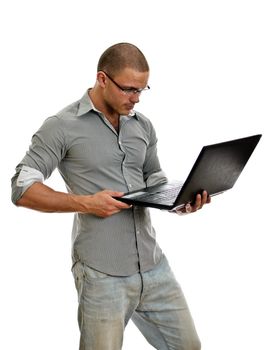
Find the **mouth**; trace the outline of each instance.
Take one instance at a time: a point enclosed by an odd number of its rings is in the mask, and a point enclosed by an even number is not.
[[[132,110],[134,108],[134,104],[126,104],[125,107],[127,110]]]

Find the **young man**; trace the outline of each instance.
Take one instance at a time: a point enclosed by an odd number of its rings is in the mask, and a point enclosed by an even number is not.
[[[120,350],[122,346],[123,332],[127,323],[131,318],[149,342],[157,349],[196,350],[200,349],[200,343],[187,305],[181,290],[170,269],[168,263],[156,241],[155,235],[147,208],[127,205],[113,198],[131,190],[167,181],[158,161],[156,145],[157,141],[154,129],[150,121],[139,112],[134,111],[134,107],[143,91],[148,90],[149,66],[142,52],[131,43],[119,43],[108,48],[99,59],[95,86],[87,91],[82,98],[46,120],[33,137],[30,149],[17,167],[12,182],[12,200],[16,205],[46,212],[74,212],[73,239],[73,272],[79,298],[78,320],[81,333],[80,350]],[[68,193],[59,192],[45,185],[44,180],[49,177],[57,167],[65,182]],[[188,212],[196,211],[211,200],[205,191],[197,196],[194,204],[187,207]]]

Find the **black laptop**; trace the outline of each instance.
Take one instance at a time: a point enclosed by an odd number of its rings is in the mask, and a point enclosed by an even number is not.
[[[216,195],[232,188],[246,164],[259,141],[262,135],[260,134],[220,143],[204,146],[196,160],[185,182],[178,181],[170,182],[163,184],[144,188],[134,191],[126,193],[121,197],[114,198],[129,204],[168,210],[172,210],[178,207],[182,207],[188,203],[194,201],[196,194],[200,193],[205,190],[212,196]]]

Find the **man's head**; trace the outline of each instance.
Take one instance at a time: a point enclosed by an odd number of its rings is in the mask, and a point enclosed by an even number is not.
[[[147,61],[144,55],[137,47],[132,44],[128,43],[118,43],[108,48],[101,56],[98,63],[97,71],[103,71],[114,77],[126,68],[129,68],[136,71],[141,72],[149,72],[149,66]]]
[[[133,108],[135,104],[139,102],[139,97],[142,91],[149,89],[148,83],[149,73],[149,66],[145,57],[141,51],[135,46],[129,43],[119,43],[108,48],[102,55],[99,60],[97,68],[97,82],[95,87],[91,93],[93,100],[96,98],[97,106],[105,113],[119,115],[123,114],[128,115]]]

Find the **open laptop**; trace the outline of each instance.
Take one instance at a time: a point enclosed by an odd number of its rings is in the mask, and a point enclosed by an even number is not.
[[[172,210],[178,207],[182,207],[188,203],[194,201],[196,195],[204,190],[208,192],[210,196],[216,195],[232,188],[246,164],[259,141],[262,135],[260,134],[220,143],[204,146],[196,160],[185,182],[176,181],[150,187],[143,188],[138,190],[126,193],[121,197],[114,198],[129,204],[168,210]]]

